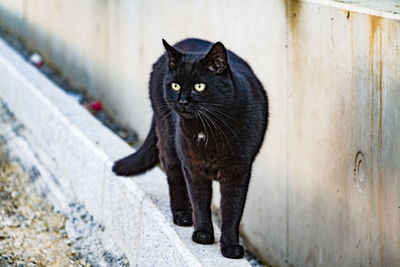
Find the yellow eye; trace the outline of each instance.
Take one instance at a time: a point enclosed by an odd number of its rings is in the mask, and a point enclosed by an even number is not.
[[[176,83],[172,83],[171,86],[173,90],[178,91],[180,90],[181,86],[180,85]]]
[[[204,90],[206,86],[204,85],[206,84],[200,83],[196,83],[194,86],[195,90],[200,92]]]

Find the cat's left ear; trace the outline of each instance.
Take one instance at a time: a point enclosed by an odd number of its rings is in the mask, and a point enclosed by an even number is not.
[[[207,69],[215,73],[221,73],[225,71],[227,69],[228,65],[228,61],[227,54],[226,50],[224,46],[221,42],[216,42],[212,47],[204,58],[206,65]]]
[[[180,58],[181,57],[181,53],[176,50],[176,49],[171,46],[163,39],[162,40],[163,44],[167,52],[167,53],[169,60],[168,64],[169,68],[173,68],[176,66],[177,62]]]

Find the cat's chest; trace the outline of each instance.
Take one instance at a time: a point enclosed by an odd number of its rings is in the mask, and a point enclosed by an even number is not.
[[[226,147],[226,144],[218,144],[204,132],[200,131],[190,136],[182,136],[178,140],[177,146],[180,157],[183,164],[202,176],[209,176],[214,179],[218,179],[218,170],[229,167],[229,162],[233,160],[232,156],[232,151]]]

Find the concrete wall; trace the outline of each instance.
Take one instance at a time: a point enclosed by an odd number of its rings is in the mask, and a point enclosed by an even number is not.
[[[296,3],[289,8],[290,83],[289,90],[288,180],[289,187],[288,202],[288,261],[312,264],[337,263],[342,266],[368,265],[377,266],[394,266],[400,264],[400,169],[399,165],[400,139],[396,133],[400,128],[400,21],[311,3]]]
[[[275,264],[322,265],[382,265],[400,262],[400,174],[399,160],[400,141],[396,134],[400,128],[400,62],[399,58],[400,32],[400,17],[390,10],[395,10],[395,1],[383,1],[372,10],[366,1],[363,6],[332,1],[281,1],[275,0],[225,1],[124,1],[0,0],[0,23],[20,34],[27,42],[77,83],[87,87],[92,95],[101,97],[115,116],[123,122],[137,130],[142,138],[146,135],[151,117],[151,111],[147,95],[147,83],[151,65],[162,52],[161,37],[172,43],[189,36],[222,42],[249,62],[267,89],[271,104],[270,124],[263,148],[256,161],[242,225],[244,236],[263,259]]]

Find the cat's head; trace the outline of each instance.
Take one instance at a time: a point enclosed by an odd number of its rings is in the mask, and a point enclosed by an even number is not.
[[[183,118],[192,119],[202,115],[207,116],[209,112],[217,112],[224,107],[228,107],[232,104],[234,96],[234,89],[231,77],[227,54],[226,50],[222,43],[218,42],[213,45],[206,53],[184,53],[176,49],[163,40],[163,44],[166,50],[168,69],[164,81],[164,97],[168,105]]]

